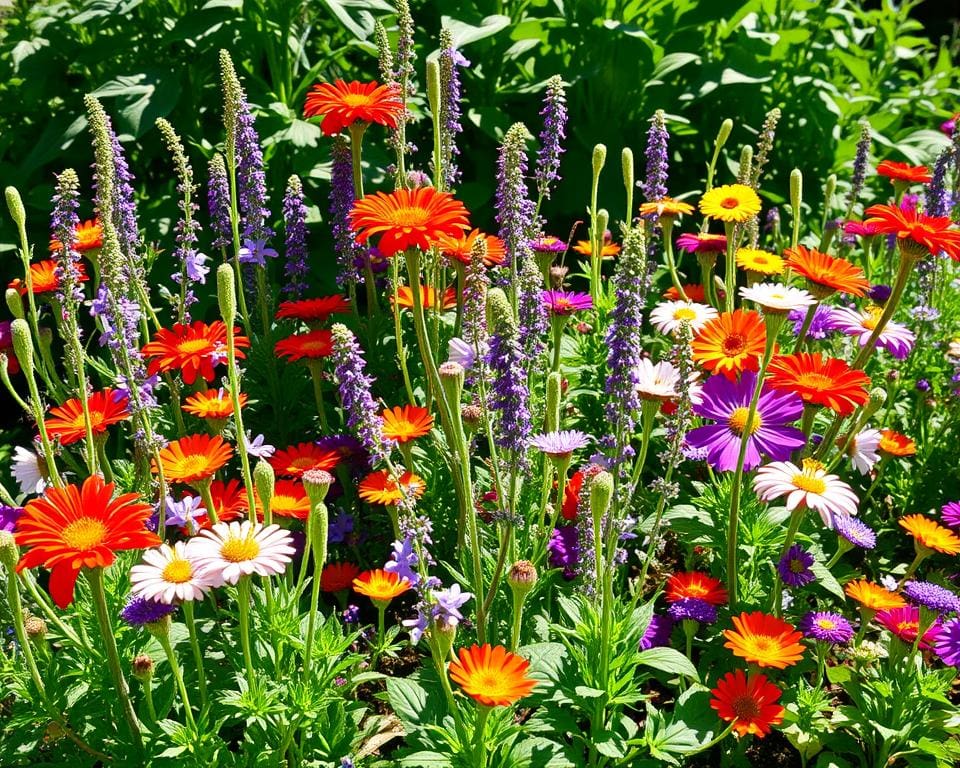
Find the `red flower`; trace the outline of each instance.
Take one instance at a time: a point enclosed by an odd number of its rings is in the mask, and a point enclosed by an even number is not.
[[[96,436],[105,434],[109,426],[129,418],[129,399],[125,393],[108,389],[95,392],[87,398],[87,407],[90,419],[92,434]],[[70,399],[60,406],[50,410],[50,417],[44,421],[48,432],[52,437],[58,437],[62,445],[69,445],[84,439],[86,435],[85,419],[82,404],[79,399]]]
[[[860,370],[851,369],[845,361],[837,358],[825,358],[819,353],[801,353],[777,356],[771,362],[768,369],[770,387],[777,389],[795,392],[807,403],[826,406],[842,416],[847,416],[859,405],[864,405],[869,399],[867,388],[870,384],[870,378]]]
[[[275,316],[278,319],[289,318],[303,321],[309,324],[320,324],[326,322],[332,314],[344,314],[350,312],[350,305],[348,299],[340,294],[293,301],[286,301],[281,303]]]
[[[269,460],[270,464],[278,474],[291,477],[301,477],[304,472],[313,469],[330,471],[337,465],[340,459],[340,454],[334,450],[322,448],[311,442],[304,442],[276,452]]]
[[[386,257],[391,257],[410,248],[416,248],[426,252],[443,236],[456,237],[469,228],[466,208],[448,192],[439,192],[432,187],[424,187],[413,190],[399,189],[391,193],[378,192],[358,200],[349,214],[351,227],[356,231],[357,242],[366,243],[373,235],[381,235],[377,245],[380,252]]]
[[[724,605],[728,600],[728,595],[721,582],[705,573],[694,571],[673,574],[667,581],[665,599],[669,602],[675,602],[685,599],[697,599],[715,605]]]
[[[344,562],[342,563],[328,563],[323,569],[321,575],[321,590],[324,592],[336,592],[344,590],[348,590],[352,588],[354,579],[358,577],[361,572],[359,567],[352,563]]]
[[[424,309],[448,310],[455,308],[457,303],[456,290],[453,286],[448,287],[440,297],[432,286],[421,285],[421,301]],[[402,308],[413,308],[413,293],[410,286],[400,286],[397,290],[397,305]]]
[[[194,384],[198,374],[208,383],[215,378],[214,368],[218,363],[226,361],[226,348],[227,330],[225,324],[218,320],[209,325],[197,319],[191,325],[175,324],[172,329],[161,329],[154,335],[153,340],[144,345],[142,352],[145,357],[151,358],[148,367],[148,375],[179,370],[185,384]],[[249,347],[249,341],[245,336],[235,335],[236,356],[239,360],[245,358],[240,348]]]
[[[503,241],[497,236],[484,234],[478,229],[474,229],[468,234],[457,236],[441,236],[439,240],[440,251],[451,260],[466,265],[470,265],[473,246],[477,240],[483,240],[486,244],[486,254],[484,258],[484,264],[489,267],[503,264],[505,257],[505,247]]]
[[[927,166],[912,166],[906,163],[884,160],[878,164],[877,171],[878,174],[889,178],[893,181],[902,181],[912,183],[927,183],[932,180],[932,176],[929,172]]]
[[[898,206],[884,205],[873,205],[864,212],[871,217],[865,220],[864,225],[873,225],[876,233],[893,234],[898,238],[902,249],[905,245],[913,250],[922,249],[934,255],[942,251],[947,253],[952,259],[960,261],[960,232],[951,229],[952,222],[949,217],[931,217],[912,209],[904,210]]]
[[[733,728],[740,737],[752,734],[762,738],[770,732],[772,725],[778,725],[783,721],[784,708],[777,703],[782,692],[762,674],[748,676],[740,669],[725,675],[711,692],[713,696],[709,704],[723,721],[734,723]]]
[[[57,263],[53,258],[30,264],[30,273],[33,295],[55,292],[60,286],[56,273]],[[17,278],[9,282],[8,287],[17,290],[22,296],[27,293],[26,281]],[[77,262],[76,266],[79,273],[79,281],[83,282],[89,280],[82,262]]]
[[[330,330],[322,329],[316,329],[304,334],[294,334],[276,343],[275,348],[275,355],[287,357],[291,362],[303,359],[312,360],[321,359],[330,356],[333,350],[332,341],[332,334]]]
[[[561,510],[562,518],[568,521],[575,521],[577,518],[577,511],[579,499],[579,495],[583,484],[584,478],[582,470],[577,470],[568,480],[564,490],[564,497]]]
[[[316,84],[307,96],[304,111],[306,117],[324,116],[320,127],[324,135],[330,136],[358,122],[379,124],[392,128],[396,128],[398,119],[405,109],[400,97],[399,88],[395,84],[380,85],[375,81],[366,84],[355,81],[348,83],[338,78],[333,84],[327,83]]]
[[[98,219],[81,222],[77,224],[74,235],[73,250],[81,253],[102,247],[103,229]],[[49,250],[54,253],[63,251],[63,244],[55,238],[51,238],[49,245]]]

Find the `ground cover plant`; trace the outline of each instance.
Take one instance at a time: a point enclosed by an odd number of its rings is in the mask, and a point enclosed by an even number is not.
[[[271,211],[258,120],[229,51],[219,50],[219,136],[181,136],[172,121],[156,119],[176,188],[177,220],[166,237],[141,228],[135,191],[137,166],[96,94],[83,99],[92,169],[60,167],[49,207],[49,241],[37,242],[20,191],[9,185],[5,200],[19,240],[0,331],[0,380],[30,429],[12,449],[11,480],[0,485],[0,574],[3,578],[0,751],[8,765],[439,766],[654,766],[658,765],[955,766],[960,760],[960,614],[955,561],[960,552],[958,264],[960,253],[960,134],[949,119],[906,156],[887,151],[866,119],[858,128],[851,168],[819,180],[776,163],[782,110],[772,107],[728,165],[736,116],[721,121],[708,149],[700,188],[677,187],[670,118],[660,109],[649,115],[642,153],[598,143],[580,168],[564,154],[571,125],[563,71],[547,79],[535,123],[507,125],[487,176],[465,179],[464,56],[445,27],[435,56],[419,56],[413,16],[401,1],[396,36],[373,23],[379,66],[359,80],[319,79],[304,94],[298,120],[315,127],[330,176],[326,252],[309,248],[304,180],[289,176],[280,211]],[[587,229],[582,238],[544,213],[563,176],[578,180]],[[492,189],[490,211],[470,211],[458,192],[472,183]],[[428,150],[412,148],[413,105],[424,117]],[[193,169],[200,145],[212,150],[202,174]]]

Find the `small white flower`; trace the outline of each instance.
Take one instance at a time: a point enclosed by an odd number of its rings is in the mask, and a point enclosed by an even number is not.
[[[247,521],[215,524],[211,529],[202,531],[191,542],[190,558],[196,567],[198,577],[208,581],[213,586],[237,583],[241,576],[255,574],[266,576],[282,573],[295,551],[290,533],[276,525],[265,526]]]
[[[649,399],[668,400],[678,396],[677,387],[680,381],[680,371],[669,362],[663,361],[655,364],[648,358],[643,358],[637,368],[637,389],[642,399]]]
[[[795,310],[800,310],[816,303],[816,299],[806,290],[775,283],[757,283],[749,287],[742,287],[739,292],[741,298],[751,301],[763,308],[766,312],[780,314]]]
[[[894,576],[887,574],[880,578],[880,584],[884,587],[891,592],[896,592],[898,588],[898,581]]]
[[[473,345],[458,337],[452,337],[448,343],[448,362],[454,362],[459,363],[466,371],[474,366],[478,358],[477,350]],[[488,350],[488,346],[486,342],[482,342],[478,345],[479,351],[479,357],[484,357]]]
[[[675,334],[684,322],[690,326],[691,333],[696,334],[708,321],[718,317],[718,312],[714,308],[700,303],[676,300],[663,302],[657,305],[651,312],[650,321],[659,332],[665,334]]]
[[[881,432],[876,429],[864,429],[854,437],[847,451],[849,457],[854,466],[862,475],[866,475],[879,460],[878,447],[882,438]]]
[[[785,507],[791,511],[803,505],[818,511],[825,526],[832,529],[834,525],[834,517],[838,515],[857,515],[859,499],[849,486],[835,475],[828,474],[823,464],[811,459],[804,459],[801,468],[788,461],[774,462],[762,467],[758,470],[753,482],[754,491],[766,502],[786,496]]]
[[[276,449],[273,445],[266,444],[264,435],[259,434],[251,441],[249,433],[245,437],[243,442],[247,454],[256,458],[267,459],[271,457],[275,453]]]
[[[42,494],[47,486],[38,455],[17,445],[14,449],[11,471],[24,494]]]
[[[199,574],[196,565],[190,557],[195,539],[189,542],[177,541],[172,547],[164,543],[157,548],[144,551],[143,562],[132,567],[130,575],[133,594],[154,601],[169,604],[182,601],[202,599],[212,585],[210,581]]]

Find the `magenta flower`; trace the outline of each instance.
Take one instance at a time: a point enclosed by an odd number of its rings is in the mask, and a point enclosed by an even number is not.
[[[726,251],[727,243],[725,235],[703,234],[699,234],[683,233],[677,238],[676,245],[679,250],[691,253],[721,253]]]
[[[686,440],[690,446],[708,450],[707,461],[718,471],[733,471],[736,467],[742,436],[745,430],[750,401],[756,382],[756,373],[745,371],[739,381],[731,381],[723,376],[711,376],[703,386],[700,402],[693,405],[693,411],[699,416],[714,420],[715,424],[696,428],[687,433]],[[786,461],[792,452],[805,444],[805,437],[799,429],[787,425],[801,417],[803,408],[802,400],[795,393],[770,389],[764,386],[761,391],[755,416],[750,425],[744,468],[747,472],[761,463],[761,453],[777,461]]]
[[[960,501],[946,503],[941,509],[941,517],[944,525],[953,528],[960,528]]]
[[[571,292],[560,290],[546,290],[541,293],[543,303],[553,316],[568,316],[575,312],[594,308],[590,294],[576,292]]]

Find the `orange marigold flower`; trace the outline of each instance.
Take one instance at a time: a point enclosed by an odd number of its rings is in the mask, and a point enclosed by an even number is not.
[[[751,187],[737,183],[713,188],[704,194],[699,203],[700,212],[706,216],[725,222],[746,222],[761,211],[761,201],[757,194]]]
[[[612,257],[620,253],[621,246],[605,238],[604,243],[601,248],[601,258]],[[585,240],[578,240],[572,248],[575,251],[583,255],[588,256],[592,256],[592,246],[590,242]]]
[[[932,177],[927,166],[912,166],[907,163],[885,160],[879,163],[876,170],[878,175],[890,178],[893,182],[900,181],[912,183],[927,183],[931,181]]]
[[[146,529],[146,523],[152,512],[152,506],[142,502],[137,494],[122,494],[113,499],[115,484],[106,484],[99,475],[91,475],[81,486],[70,484],[60,488],[49,488],[43,496],[29,501],[17,522],[14,538],[20,547],[30,547],[17,564],[17,571],[42,565],[50,570],[49,591],[58,607],[65,608],[72,602],[75,584],[81,568],[104,568],[112,565],[117,551],[147,548],[161,543],[156,535]]]
[[[733,723],[733,730],[741,737],[752,734],[761,739],[770,732],[772,725],[778,725],[782,722],[785,709],[777,703],[781,695],[781,690],[771,683],[763,674],[747,675],[740,669],[725,675],[711,692],[713,696],[709,704],[723,721]]]
[[[389,475],[388,470],[381,470],[370,473],[358,485],[358,496],[369,503],[390,506],[398,504],[408,494],[412,494],[418,498],[422,495],[425,489],[425,483],[422,478],[408,471],[401,475],[399,483]]]
[[[844,588],[846,595],[860,604],[863,608],[873,611],[885,610],[905,606],[906,602],[902,596],[866,579],[861,579],[847,583]]]
[[[844,259],[830,256],[817,250],[798,245],[785,251],[788,266],[794,271],[807,279],[809,290],[820,298],[824,298],[835,291],[846,293],[861,297],[870,286],[861,268]]]
[[[694,598],[715,605],[724,605],[728,599],[728,595],[720,580],[714,578],[705,573],[693,571],[673,574],[667,581],[665,597],[668,602],[676,602],[680,600]]]
[[[439,192],[432,187],[423,187],[412,190],[399,189],[391,193],[378,192],[364,197],[356,202],[349,215],[351,227],[356,231],[356,240],[366,244],[373,235],[380,235],[377,246],[382,255],[389,258],[410,248],[426,251],[440,240],[442,236],[456,237],[469,228],[467,212],[463,204],[448,192]]]
[[[361,573],[360,568],[356,565],[349,562],[341,563],[329,563],[324,566],[321,575],[321,580],[320,587],[323,592],[338,592],[344,590],[348,590],[353,586],[353,582]]]
[[[917,546],[945,554],[955,555],[960,553],[960,537],[952,531],[929,518],[921,514],[912,514],[899,519],[899,524],[913,537]]]
[[[210,389],[192,394],[186,399],[181,409],[201,419],[220,420],[229,418],[234,412],[233,405],[230,395],[223,387],[216,389]],[[241,408],[245,407],[248,397],[246,393],[239,393],[239,401]]]
[[[30,275],[33,295],[38,295],[57,291],[60,287],[59,280],[56,274],[57,262],[51,258],[34,263],[30,265]],[[8,287],[16,290],[22,295],[26,295],[27,291],[26,281],[17,278],[9,282]],[[79,281],[83,282],[89,280],[83,262],[77,262],[76,266],[79,273]]]
[[[328,357],[333,353],[332,332],[326,329],[316,329],[303,334],[294,334],[277,342],[275,346],[275,355],[287,357],[291,362],[303,359],[310,360],[316,360]]]
[[[952,259],[960,261],[960,232],[951,229],[953,221],[948,217],[934,217],[928,216],[914,209],[906,209],[893,205],[875,205],[866,209],[865,214],[871,217],[864,221],[865,225],[874,227],[877,234],[893,234],[897,237],[902,249],[906,249],[916,255],[923,255],[918,252],[924,250],[933,256],[942,251],[947,253]]]
[[[883,429],[881,432],[881,439],[877,447],[880,452],[895,457],[902,457],[911,456],[916,454],[916,445],[914,441],[908,437],[891,429]]]
[[[467,265],[470,265],[472,249],[477,240],[484,240],[487,248],[483,263],[488,267],[503,264],[505,257],[505,247],[503,241],[497,236],[485,234],[478,229],[473,229],[470,233],[457,236],[442,235],[438,240],[440,251],[451,260]]]
[[[160,329],[142,349],[143,356],[149,358],[148,375],[154,375],[161,372],[180,371],[185,384],[194,384],[198,374],[208,383],[215,378],[214,368],[218,364],[226,361],[227,354],[226,349],[227,330],[225,324],[218,320],[208,325],[202,321],[198,320],[189,325],[175,323],[172,329]],[[249,340],[245,336],[235,335],[236,356],[239,360],[244,358],[241,348],[249,347]]]
[[[727,641],[724,646],[732,651],[735,655],[761,667],[771,667],[782,669],[797,663],[803,655],[804,647],[799,642],[803,635],[791,625],[773,616],[759,611],[743,613],[738,617],[732,617],[735,630],[724,630],[723,634]]]
[[[394,129],[404,109],[398,86],[393,84],[380,85],[375,81],[368,83],[353,81],[348,83],[338,78],[333,84],[327,83],[315,84],[306,98],[304,110],[305,118],[322,116],[321,129],[324,135],[330,136],[358,122],[379,124]]]
[[[308,518],[311,507],[310,500],[302,483],[289,479],[278,479],[275,484],[273,495],[271,499],[270,508],[273,515],[304,520]],[[258,498],[258,510],[262,508]]]
[[[319,447],[316,443],[304,442],[275,452],[268,462],[278,474],[298,478],[307,470],[323,470],[330,471],[339,463],[340,455],[338,451]]]
[[[321,324],[327,321],[332,314],[344,314],[350,312],[350,304],[348,299],[340,294],[306,299],[285,301],[280,304],[275,316],[278,319],[288,318],[302,321],[311,324]]]
[[[773,388],[795,392],[807,403],[825,406],[843,416],[850,415],[856,406],[866,404],[870,398],[867,388],[870,384],[870,378],[860,370],[851,369],[845,361],[837,358],[825,358],[819,353],[801,353],[789,355],[779,355],[772,360],[768,369],[768,382]]]
[[[676,217],[693,213],[694,207],[687,203],[676,200],[671,197],[666,197],[657,201],[641,203],[639,210],[640,215],[644,217]]]
[[[381,415],[383,420],[383,437],[394,440],[399,443],[405,443],[429,434],[434,424],[434,418],[426,408],[408,405],[384,410]]]
[[[694,361],[701,363],[706,370],[724,375],[731,380],[744,370],[755,371],[759,370],[759,360],[764,353],[766,341],[766,332],[764,322],[758,312],[738,309],[731,313],[723,313],[705,323],[691,343]]]
[[[187,436],[170,443],[159,451],[160,466],[167,482],[179,482],[188,484],[209,479],[233,457],[233,448],[220,437],[203,434],[196,434]],[[152,472],[158,472],[156,458],[151,463]]]
[[[703,304],[706,300],[706,293],[703,284],[689,284],[683,285],[683,289],[689,301]],[[671,285],[661,296],[669,300],[680,300],[680,294],[676,287]]]
[[[368,597],[376,603],[387,603],[410,589],[412,585],[406,578],[401,578],[395,573],[386,571],[381,568],[364,572],[354,579],[352,583],[355,591]]]
[[[99,220],[87,220],[77,224],[74,234],[73,250],[81,253],[102,247],[103,230]],[[55,253],[63,250],[63,245],[57,238],[51,238],[49,245],[49,251]]]
[[[456,289],[452,286],[446,288],[442,296],[442,301],[433,287],[421,285],[421,300],[424,308],[431,308],[442,311],[449,310],[455,308],[457,303]],[[400,286],[397,290],[397,304],[402,308],[413,308],[413,293],[410,286]]]
[[[502,646],[475,645],[471,647],[458,649],[458,660],[449,664],[450,678],[459,685],[466,694],[483,706],[509,706],[531,693],[537,682],[528,676],[529,662],[521,656],[512,653]]]
[[[130,418],[129,401],[126,393],[108,388],[104,390],[95,392],[87,398],[87,403],[93,436],[104,435],[109,426]],[[62,405],[51,409],[49,418],[45,419],[45,426],[51,437],[58,437],[62,445],[69,445],[84,439],[86,435],[85,419],[83,409],[83,405],[79,399],[74,398],[67,401]]]

